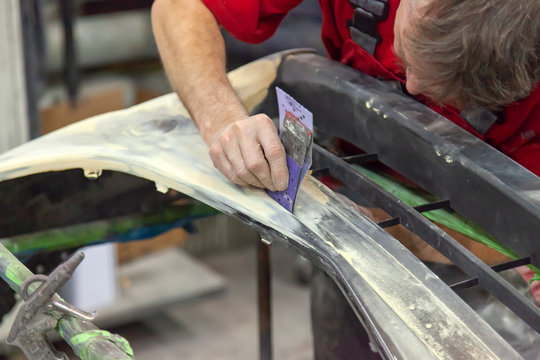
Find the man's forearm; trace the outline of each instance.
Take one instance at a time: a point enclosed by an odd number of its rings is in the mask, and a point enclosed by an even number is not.
[[[210,145],[214,135],[218,130],[240,118],[245,118],[247,114],[231,87],[226,76],[224,42],[218,25],[213,15],[200,0],[156,0],[152,9],[152,20],[155,37],[164,66],[171,84],[189,111],[200,130],[203,139]]]
[[[209,147],[209,154],[216,168],[230,180],[239,185],[251,185],[272,190],[285,190],[288,185],[288,172],[285,156],[285,151],[278,136],[276,128],[269,117],[261,113],[250,117],[233,90],[226,76],[224,42],[217,22],[210,10],[199,0],[155,0],[152,10],[152,21],[154,33],[161,57],[170,82],[196,123],[203,138]]]

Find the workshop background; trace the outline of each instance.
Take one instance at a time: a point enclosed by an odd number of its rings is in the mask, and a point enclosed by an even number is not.
[[[255,359],[258,355],[258,342],[255,258],[258,234],[239,222],[205,208],[199,218],[178,218],[174,225],[180,227],[157,234],[171,226],[145,228],[145,214],[157,212],[164,203],[152,199],[146,184],[133,186],[131,191],[107,199],[104,208],[94,209],[82,198],[73,209],[73,200],[55,199],[52,183],[49,189],[31,188],[34,194],[44,191],[57,203],[55,214],[31,214],[34,205],[26,206],[26,213],[13,214],[2,209],[0,237],[31,233],[40,221],[57,227],[66,234],[80,237],[113,222],[128,221],[149,236],[149,240],[99,245],[86,248],[87,258],[61,293],[69,301],[85,310],[100,310],[96,325],[126,337],[133,347],[137,359]],[[92,116],[129,107],[170,92],[170,87],[162,69],[152,33],[150,19],[151,0],[1,0],[0,5],[0,107],[4,113],[0,120],[0,153],[31,139]],[[276,359],[309,359],[313,358],[309,313],[308,264],[286,249],[272,247],[273,275],[273,303],[275,354]],[[317,0],[306,0],[288,16],[273,38],[260,45],[246,45],[225,34],[229,69],[280,50],[302,47],[314,48],[323,55],[324,49],[320,41],[320,12]],[[47,273],[76,249],[27,254],[21,258],[36,273]],[[0,295],[0,315],[5,315],[14,303],[13,293],[2,283]],[[14,348],[6,346],[2,340],[0,356],[15,359],[23,358]],[[85,227],[67,226],[68,218],[89,221]],[[179,198],[174,200],[188,206],[196,206],[191,199]],[[120,188],[127,179],[110,175]],[[0,330],[1,340],[6,338],[5,320]],[[56,344],[62,350],[69,353],[69,347]]]

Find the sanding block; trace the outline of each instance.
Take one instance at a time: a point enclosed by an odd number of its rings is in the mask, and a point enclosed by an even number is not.
[[[289,174],[289,179],[288,188],[284,191],[274,191],[266,190],[270,197],[277,201],[277,202],[290,212],[292,212],[297,193],[302,181],[310,167],[312,163],[313,125],[313,118],[312,114],[289,95],[282,90],[276,87],[279,110],[279,135],[286,152],[286,158]]]

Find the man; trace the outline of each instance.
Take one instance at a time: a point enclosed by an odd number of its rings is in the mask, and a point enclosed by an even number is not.
[[[535,0],[482,0],[478,2],[454,0],[389,0],[389,16],[376,27],[383,40],[375,50],[374,58],[352,40],[346,22],[353,17],[353,7],[345,0],[322,0],[323,20],[323,40],[331,57],[381,79],[405,81],[409,93],[426,95],[436,103],[449,103],[462,108],[479,106],[494,110],[530,95],[527,99],[506,107],[497,124],[485,134],[485,139],[538,174],[540,169],[533,154],[539,154],[538,125],[540,88],[533,89],[540,77],[538,51],[539,3]],[[286,185],[287,173],[283,150],[274,127],[265,115],[248,116],[229,85],[225,75],[224,45],[214,14],[199,1],[179,0],[157,0],[153,8],[154,30],[165,68],[173,86],[191,113],[199,128],[217,168],[235,183],[282,190]],[[272,0],[230,1],[204,0],[225,27],[236,37],[249,42],[262,41],[271,35],[281,20],[301,0]],[[467,130],[479,135],[458,113],[457,108],[435,107],[438,111]],[[396,52],[402,57],[401,62],[394,54],[394,21]]]
[[[402,82],[405,91],[468,131],[488,142],[540,176],[540,0],[387,0],[388,15],[381,17],[375,27],[358,36],[358,30],[366,30],[354,17],[354,7],[346,0],[319,0],[323,14],[322,37],[330,57],[361,71],[384,80]],[[285,190],[288,178],[285,154],[272,121],[264,114],[250,116],[242,106],[227,80],[225,72],[225,52],[218,22],[239,39],[253,43],[262,41],[271,36],[287,12],[302,0],[251,0],[237,1],[215,0],[156,0],[152,13],[154,31],[165,69],[174,89],[190,112],[208,146],[214,165],[230,180],[241,185],[250,185],[273,190]],[[346,358],[349,349],[338,349],[331,355],[317,355],[322,358]],[[488,110],[489,126],[476,120],[480,109]],[[420,257],[427,261],[439,261],[434,251]],[[365,35],[381,39],[375,47],[371,46]],[[473,242],[464,239],[465,245],[473,251]],[[484,261],[493,262],[493,256],[485,256]]]

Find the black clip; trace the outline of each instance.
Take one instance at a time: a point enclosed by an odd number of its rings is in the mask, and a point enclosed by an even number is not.
[[[490,130],[495,123],[499,123],[500,117],[496,114],[486,109],[474,109],[476,110],[463,111],[460,115],[477,131],[481,134],[484,135]]]
[[[354,17],[352,22],[347,23],[351,33],[351,37],[355,43],[359,45],[365,50],[371,54],[374,54],[376,45],[381,42],[381,36],[376,32],[376,27],[379,22],[385,20],[388,16],[388,4],[386,1],[376,0],[350,0],[350,4],[354,7]]]
[[[355,8],[354,11],[353,26],[357,29],[365,33],[373,35],[376,34],[376,27],[378,22],[375,16],[371,13],[361,8]]]
[[[351,37],[354,42],[360,46],[365,50],[372,55],[374,55],[376,46],[379,43],[380,39],[369,34],[363,32],[357,29],[353,26],[349,27],[351,33]]]
[[[350,0],[350,4],[355,8],[360,8],[370,13],[375,16],[375,17],[378,22],[386,20],[389,12],[388,5],[387,1],[375,0]]]

